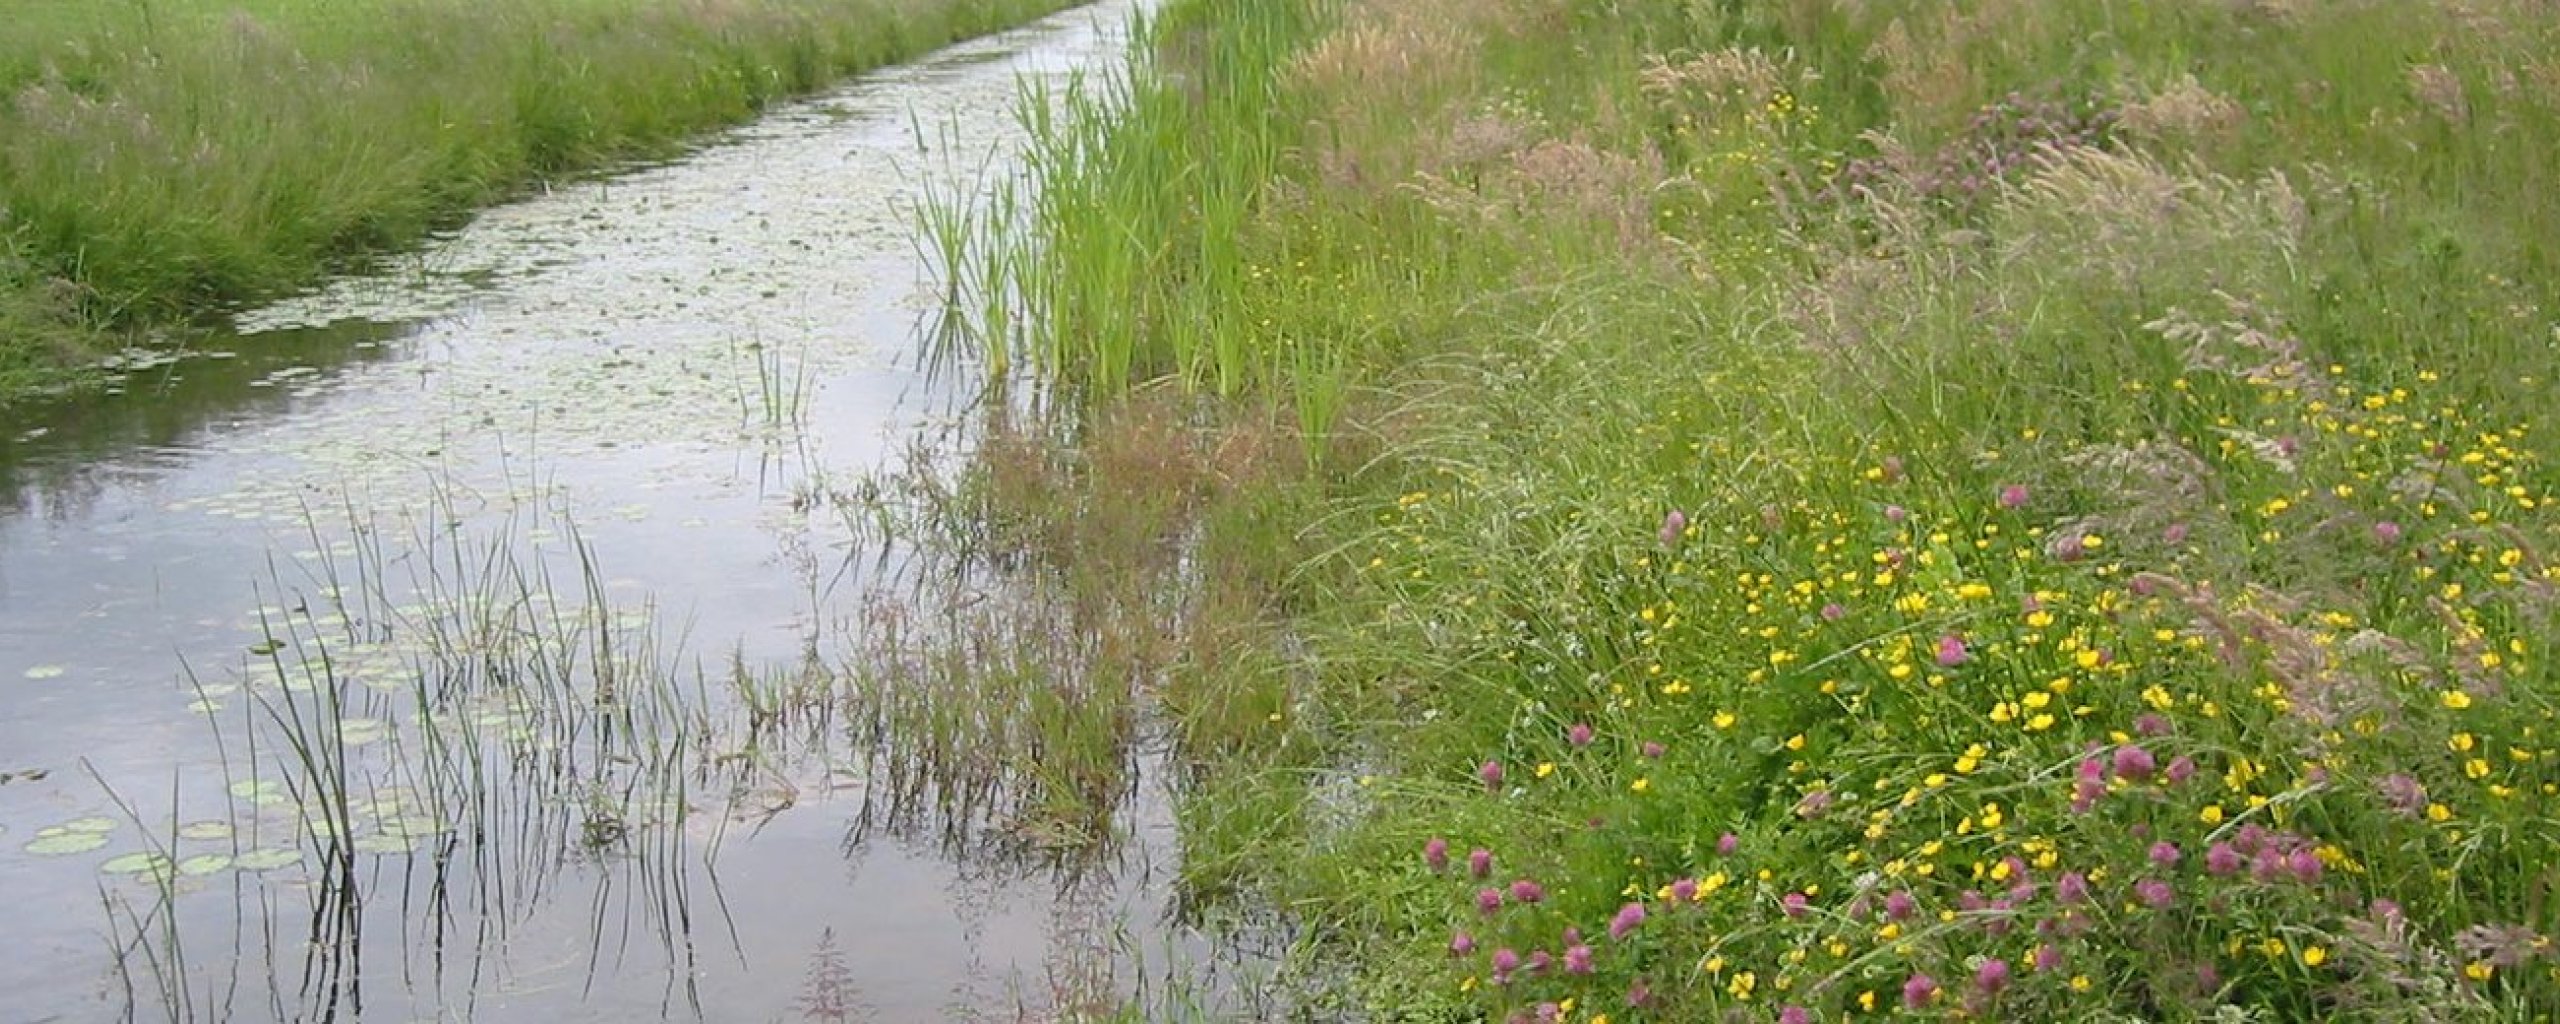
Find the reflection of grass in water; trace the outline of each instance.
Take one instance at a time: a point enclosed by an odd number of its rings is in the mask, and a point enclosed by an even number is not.
[[[1167,785],[1169,798],[1220,781],[1222,756],[1284,773],[1311,753],[1275,745],[1292,703],[1292,678],[1272,656],[1276,628],[1254,595],[1289,568],[1271,556],[1270,534],[1295,528],[1291,508],[1222,509],[1218,531],[1201,529],[1211,496],[1296,475],[1304,453],[1287,418],[1212,423],[1178,397],[1156,393],[1080,423],[1014,415],[999,403],[940,443],[917,442],[902,467],[830,496],[860,537],[916,549],[918,594],[868,609],[836,699],[872,780],[854,838],[882,831],[931,836],[949,849],[1045,859],[1072,873],[1128,853],[1120,817]],[[1195,816],[1187,803],[1176,807],[1182,857],[1169,906],[1176,921],[1207,926],[1217,948],[1206,963],[1145,945],[1120,921],[1077,938],[1053,964],[1048,992],[1025,1000],[1022,1020],[1196,1020],[1243,999],[1269,1020],[1285,987],[1265,975],[1298,969],[1288,952],[1244,947],[1264,922],[1210,921],[1241,909],[1216,900],[1258,833],[1289,826],[1296,808],[1271,805],[1272,820]]]
[[[731,823],[759,824],[855,771],[865,779],[847,825],[855,847],[878,838],[927,839],[960,865],[1035,871],[1064,888],[1101,884],[1128,867],[1125,816],[1158,762],[1163,706],[1222,708],[1184,716],[1169,735],[1185,766],[1211,746],[1241,748],[1287,696],[1277,671],[1240,672],[1232,644],[1260,616],[1214,582],[1257,567],[1198,548],[1185,522],[1198,492],[1296,455],[1287,439],[1198,430],[1169,404],[1134,412],[1081,443],[997,424],[966,435],[983,450],[968,463],[925,445],[907,469],[826,498],[914,555],[906,592],[873,597],[834,653],[763,670],[739,660],[708,677],[674,671],[684,652],[661,647],[646,614],[614,607],[593,552],[571,528],[523,520],[477,535],[448,507],[399,544],[379,529],[357,529],[352,543],[311,542],[318,554],[266,596],[259,671],[235,693],[216,733],[239,818],[229,837],[235,859],[287,842],[300,849],[309,934],[264,948],[310,950],[298,976],[240,977],[245,956],[178,964],[182,883],[119,910],[120,958],[142,1005],[162,1004],[174,1019],[217,1019],[208,992],[264,985],[281,1015],[361,1005],[368,951],[413,943],[501,941],[574,868],[626,872],[651,908],[655,938],[679,964],[690,954],[687,855],[715,856]],[[1061,956],[1047,1008],[1101,1007],[1152,985],[1157,1004],[1171,997],[1123,923],[1122,938]],[[365,905],[403,878],[433,891],[395,944],[365,933]],[[291,928],[276,906],[296,889],[247,883],[234,888],[243,927]],[[1082,515],[1024,516],[1034,500]]]
[[[452,524],[420,530],[408,552],[389,558],[378,530],[361,530],[354,558],[323,558],[306,579],[274,583],[290,608],[263,614],[258,667],[237,725],[215,729],[229,790],[246,806],[229,834],[235,859],[255,858],[280,830],[299,848],[309,930],[299,979],[267,978],[272,1002],[301,1014],[362,1009],[367,901],[423,864],[430,896],[410,925],[432,946],[463,934],[482,944],[504,937],[576,863],[629,874],[668,957],[688,963],[685,852],[696,785],[725,782],[723,760],[710,754],[714,720],[700,684],[687,686],[674,668],[682,651],[661,649],[647,613],[619,611],[608,599],[591,549],[567,528],[565,561],[524,540],[539,527],[524,523],[479,540]],[[152,904],[138,908],[109,895],[123,977],[177,1019],[220,1019],[204,982],[183,965],[174,876],[162,871]],[[277,921],[275,888],[235,887],[239,919]],[[405,676],[357,675],[352,657],[390,649],[408,658]],[[235,957],[230,976],[212,987],[235,989],[243,983]],[[162,856],[174,849],[180,826],[173,816]],[[432,522],[458,523],[447,507]]]

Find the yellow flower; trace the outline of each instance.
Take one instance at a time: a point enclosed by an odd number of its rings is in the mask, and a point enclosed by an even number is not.
[[[2307,967],[2317,967],[2324,963],[2328,957],[2326,950],[2319,946],[2310,946],[2302,950],[2300,956],[2301,962]]]
[[[1553,762],[1541,762],[1536,767],[1534,771],[1535,776],[1542,779],[1552,775],[1556,767]]]
[[[2208,825],[2219,825],[2224,819],[2224,812],[2219,804],[2211,804],[2204,807],[2199,813],[2199,820]]]
[[[1650,786],[1649,778],[1643,778],[1641,777],[1634,780],[1630,785],[1630,789],[1634,792],[1639,793],[1643,793],[1649,790]]]
[[[2463,972],[2466,977],[2476,982],[2487,982],[2493,977],[2495,968],[2493,964],[2483,961],[2476,961],[2466,965]]]
[[[2446,708],[2452,710],[2461,710],[2469,708],[2472,704],[2472,697],[2467,692],[2460,690],[2445,690],[2440,696],[2441,703]]]

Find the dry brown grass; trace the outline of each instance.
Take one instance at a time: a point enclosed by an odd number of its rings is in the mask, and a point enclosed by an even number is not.
[[[2177,79],[2139,95],[2123,105],[2119,128],[2131,140],[2175,147],[2205,147],[2227,140],[2247,122],[2247,110],[2234,100],[2203,85],[2192,75],[2182,75]]]

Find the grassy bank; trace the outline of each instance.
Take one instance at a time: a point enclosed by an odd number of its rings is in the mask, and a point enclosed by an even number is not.
[[[2560,28],[2534,3],[1663,2],[1220,2],[1167,7],[1130,77],[1048,127],[1047,182],[1017,247],[983,250],[985,359],[1028,363],[1080,394],[1060,446],[1102,449],[1132,385],[1170,378],[1206,438],[1252,433],[1303,454],[1279,470],[1184,475],[1196,587],[1233,643],[1188,652],[1154,684],[1185,745],[1186,882],[1276,902],[1354,968],[1345,993],[1380,1019],[2540,1020],[2560,1010],[2554,631],[2560,554],[2543,440],[2560,349],[2553,316]],[[1104,496],[1147,486],[1136,472],[1088,484]]]
[[[417,0],[86,3],[72,0],[15,3],[0,31],[0,393],[55,379],[110,339],[306,284],[323,272],[408,243],[465,212],[546,179],[633,158],[667,155],[700,129],[744,119],[767,102],[1065,6],[1061,0]]]

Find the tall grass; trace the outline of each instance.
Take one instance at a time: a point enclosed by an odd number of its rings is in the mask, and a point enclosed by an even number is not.
[[[41,0],[14,5],[0,36],[0,326],[0,372],[24,381],[59,366],[93,328],[152,327],[307,284],[319,273],[407,244],[474,207],[556,177],[621,161],[666,155],[704,128],[743,119],[771,101],[1065,6],[1061,0],[509,0],[503,3],[427,0],[88,3]]]
[[[1243,399],[1223,409],[1246,420],[1316,395],[1337,459],[1214,492],[1194,508],[1197,550],[1290,569],[1246,575],[1233,607],[1260,625],[1175,713],[1206,753],[1183,811],[1192,881],[1277,901],[1354,964],[1348,992],[1387,1019],[1820,1019],[1891,1015],[2031,1019],[2531,1019],[2560,1005],[2548,863],[2554,854],[2554,487],[2540,443],[2560,353],[2549,245],[2560,35],[2533,3],[1620,3],[1190,4],[1163,10],[1102,128],[1049,131],[1011,337],[1042,374],[1079,385],[1087,431],[1158,377]],[[1257,734],[1216,694],[1284,694]],[[1165,220],[1167,194],[1210,211]]]

